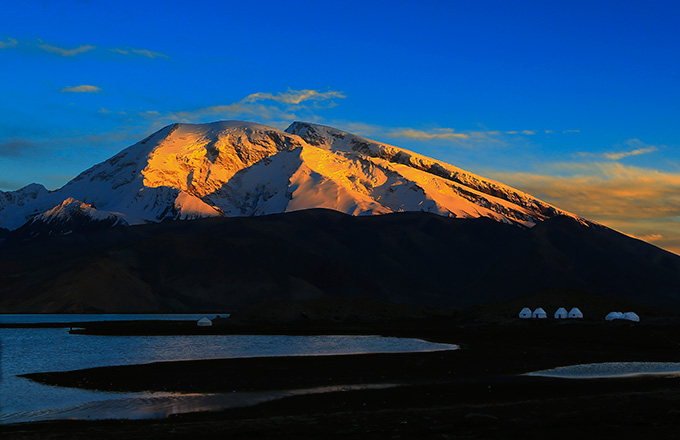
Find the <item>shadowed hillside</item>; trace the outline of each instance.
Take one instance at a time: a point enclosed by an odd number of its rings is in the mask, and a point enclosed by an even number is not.
[[[309,210],[283,214],[245,218],[215,218],[109,229],[0,245],[0,312],[172,312],[233,310],[258,301],[281,300],[302,300],[334,296],[360,296],[384,301],[429,306],[466,306],[507,299],[551,289],[567,289],[618,297],[643,304],[680,310],[680,257],[601,226],[586,226],[567,217],[555,217],[528,230],[486,219],[454,219],[426,213],[401,213],[367,217],[354,217],[328,210]]]

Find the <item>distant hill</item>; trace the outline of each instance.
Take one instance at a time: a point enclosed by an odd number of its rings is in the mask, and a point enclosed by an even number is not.
[[[542,221],[531,229],[487,219],[456,219],[428,213],[407,212],[365,217],[350,216],[333,210],[316,209],[256,217],[212,218],[134,226],[119,226],[84,232],[0,244],[0,312],[40,313],[45,312],[158,312],[229,311],[260,301],[280,301],[335,297],[365,297],[381,301],[435,307],[465,306],[505,300],[552,289],[567,289],[623,299],[673,311],[680,311],[680,257],[597,224],[585,224],[571,217],[559,216]]]

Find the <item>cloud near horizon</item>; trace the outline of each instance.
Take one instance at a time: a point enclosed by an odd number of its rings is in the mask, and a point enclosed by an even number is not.
[[[488,173],[491,177],[509,185],[514,186],[561,208],[592,220],[597,221],[627,234],[650,241],[659,246],[680,254],[680,174],[626,165],[616,162],[595,162],[591,163],[569,163],[553,164],[545,169],[551,174],[495,172]]]
[[[60,91],[62,93],[97,93],[101,91],[100,87],[89,85],[80,85],[78,86],[72,86],[66,87]]]
[[[631,236],[640,240],[646,241],[649,242],[657,241],[663,239],[663,236],[660,234],[653,234],[642,236],[636,236],[632,234],[630,234]]]
[[[504,131],[492,130],[481,130],[459,131],[449,127],[427,128],[405,127],[391,127],[355,121],[337,120],[321,122],[325,124],[358,135],[375,139],[382,138],[391,138],[406,141],[432,142],[443,145],[467,148],[494,147],[510,145],[510,135],[534,135],[539,131],[531,130]],[[514,140],[522,137],[514,136]]]

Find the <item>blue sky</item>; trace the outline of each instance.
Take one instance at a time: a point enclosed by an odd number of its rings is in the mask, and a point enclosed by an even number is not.
[[[668,1],[581,1],[278,2],[62,1],[4,2],[0,24],[0,190],[13,190],[36,181],[54,190],[85,169],[171,122],[206,122],[223,119],[244,119],[284,128],[295,119],[319,122],[416,151],[524,190],[558,206],[675,251],[680,251],[680,104],[680,3]]]

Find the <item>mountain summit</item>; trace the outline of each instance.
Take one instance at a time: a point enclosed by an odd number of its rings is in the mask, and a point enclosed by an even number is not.
[[[513,188],[404,149],[317,124],[295,122],[284,131],[263,125],[238,121],[223,121],[205,124],[175,124],[168,126],[82,173],[58,190],[48,191],[41,185],[33,184],[16,191],[0,192],[0,228],[14,230],[23,226],[29,236],[41,235],[31,230],[47,225],[61,224],[54,234],[68,233],[73,215],[78,215],[78,225],[88,218],[105,225],[154,223],[165,220],[220,216],[253,216],[317,208],[327,208],[354,215],[369,215],[405,211],[421,211],[462,218],[488,217],[497,221],[530,227],[548,218],[563,214],[584,223],[588,222]]]

